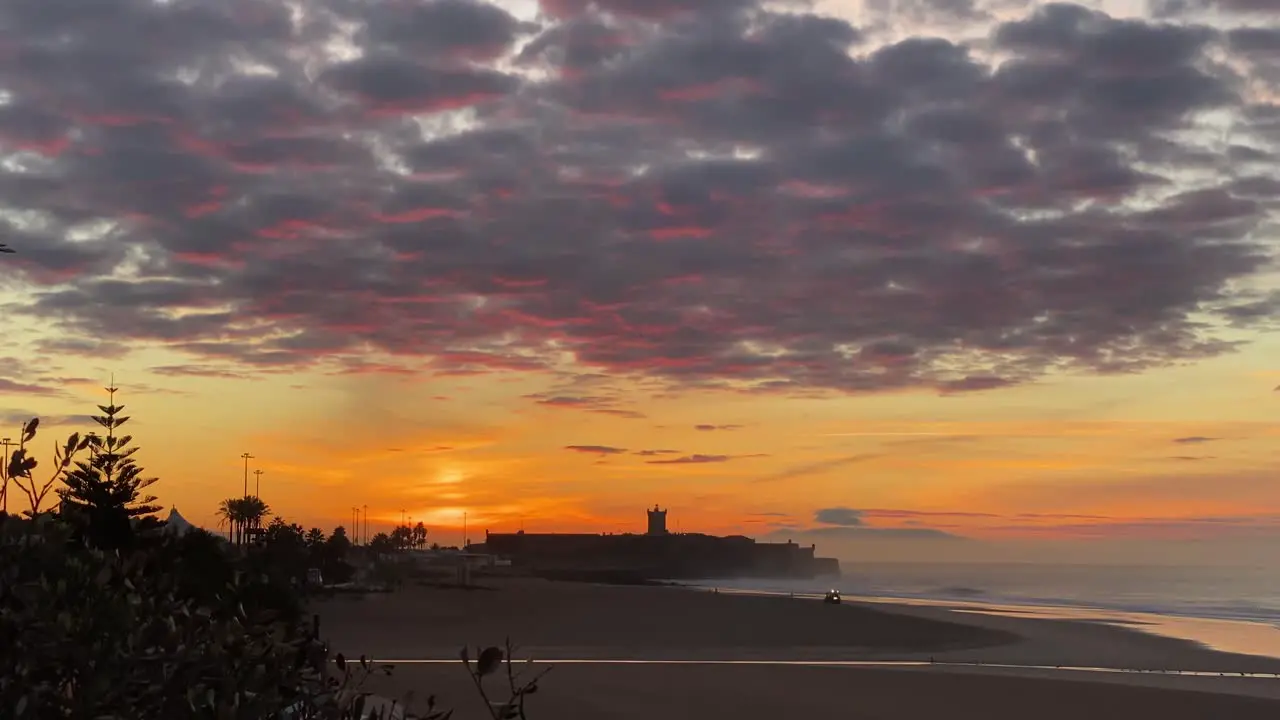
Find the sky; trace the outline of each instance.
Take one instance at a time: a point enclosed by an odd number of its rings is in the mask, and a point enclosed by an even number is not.
[[[446,545],[490,531],[643,531],[646,506],[668,507],[672,529],[811,543],[842,558],[1257,561],[1280,540],[1280,231],[1280,29],[1265,0],[1168,0],[1049,4],[975,0],[494,0],[7,0],[0,8],[0,223],[13,255],[0,256],[0,418],[12,439],[25,418],[43,418],[36,456],[88,422],[113,375],[156,494],[190,520],[214,528],[217,502],[244,492],[246,452],[275,513],[308,526],[349,524],[352,506],[367,506],[373,530],[411,517]]]

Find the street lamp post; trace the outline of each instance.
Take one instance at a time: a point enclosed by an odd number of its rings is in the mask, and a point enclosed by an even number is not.
[[[0,468],[0,477],[4,478],[0,481],[4,484],[0,488],[0,511],[7,513],[7,499],[9,483],[9,448],[18,443],[13,443],[9,437],[0,439],[0,443],[4,448],[4,464]]]
[[[243,496],[248,497],[247,487],[248,469],[248,460],[255,458],[250,453],[246,452],[241,455],[244,460],[244,489]]]
[[[254,470],[255,480],[255,496],[260,498],[260,478],[264,471],[260,469]]]

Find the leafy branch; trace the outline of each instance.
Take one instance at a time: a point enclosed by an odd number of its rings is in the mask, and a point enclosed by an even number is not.
[[[6,472],[6,476],[27,495],[30,506],[29,515],[33,517],[40,513],[42,504],[57,481],[64,476],[74,461],[76,455],[90,446],[93,440],[93,435],[80,436],[78,432],[71,435],[62,447],[54,446],[54,470],[46,482],[40,483],[35,479],[33,472],[40,462],[30,454],[26,446],[34,440],[39,424],[39,418],[34,418],[24,424],[19,435],[19,446],[10,457]]]
[[[515,649],[508,637],[504,648],[490,647],[480,651],[474,665],[470,660],[469,650],[465,646],[461,651],[460,656],[467,671],[485,704],[493,720],[527,720],[525,713],[526,697],[538,692],[538,681],[553,668],[549,667],[537,673],[529,680],[522,682],[522,675],[528,670],[516,672],[512,658]],[[483,683],[483,678],[497,672],[502,666],[504,659],[506,660],[509,699],[496,701],[491,699]],[[525,662],[531,667],[533,662],[531,658]]]

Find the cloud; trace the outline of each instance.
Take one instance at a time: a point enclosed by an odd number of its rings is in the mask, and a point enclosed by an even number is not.
[[[104,359],[120,359],[129,353],[129,348],[124,343],[113,341],[71,337],[60,337],[58,338],[40,338],[34,345],[39,352],[54,356],[75,356]]]
[[[555,408],[572,409],[630,419],[640,419],[646,417],[641,413],[627,409],[618,407],[619,400],[611,397],[597,396],[581,396],[534,394],[525,397],[535,400],[537,404]]]
[[[714,431],[728,431],[740,429],[742,425],[724,425],[702,424],[694,425],[695,430],[707,432]]]
[[[1217,441],[1219,438],[1200,436],[1188,436],[1186,437],[1175,438],[1172,442],[1185,445],[1192,444],[1200,444]]]
[[[963,536],[932,528],[920,527],[878,527],[856,526],[835,526],[803,527],[795,526],[775,529],[764,536],[769,539],[816,538],[861,540],[880,539],[919,540],[964,540]]]
[[[757,483],[772,482],[792,479],[818,473],[848,465],[865,462],[884,457],[880,454],[874,454],[865,453],[838,457],[804,464],[796,465],[778,472],[759,478],[753,481]]]
[[[14,435],[21,426],[33,418],[39,418],[41,428],[50,427],[62,427],[73,426],[86,429],[96,427],[90,415],[60,414],[44,414],[26,411],[6,410],[0,412],[0,428],[13,428],[10,433],[0,429],[0,435]]]
[[[60,389],[43,385],[21,382],[8,379],[0,378],[0,395],[29,395],[49,397],[61,396],[65,393]]]
[[[864,524],[861,511],[845,507],[835,507],[815,510],[814,520],[819,523],[830,525],[847,526],[860,526]]]
[[[955,511],[929,511],[894,509],[864,509],[859,511],[864,517],[877,519],[892,518],[897,519],[912,518],[916,519],[923,518],[996,518],[1001,516],[992,513]]]
[[[679,454],[681,451],[670,449],[647,449],[636,451],[635,454],[641,456],[656,456],[674,454]]]
[[[721,463],[730,461],[734,457],[727,455],[716,455],[694,454],[668,460],[655,460],[647,461],[647,464],[694,464]]]
[[[571,445],[564,448],[564,449],[581,453],[603,455],[619,454],[626,453],[627,449],[608,446],[598,445]]]
[[[1280,119],[1270,35],[1212,27],[1216,10],[1253,14],[1273,6],[1266,0],[1178,0],[1163,7],[1167,22],[1112,16],[1063,2],[993,19],[979,3],[916,0],[908,12],[944,19],[928,36],[882,37],[799,2],[784,8],[751,0],[543,0],[541,19],[529,23],[484,0],[408,3],[113,0],[97,4],[9,2],[0,11],[10,42],[0,64],[7,102],[0,110],[0,223],[15,254],[6,258],[9,312],[40,322],[52,336],[43,346],[86,355],[151,346],[178,355],[175,366],[233,366],[246,375],[319,366],[372,374],[415,368],[451,376],[580,369],[675,390],[717,388],[791,394],[931,389],[946,394],[998,390],[1052,374],[1136,372],[1231,352],[1245,329],[1268,326],[1275,298],[1248,289],[1274,257],[1263,230],[1275,217]],[[531,398],[542,405],[633,418],[641,413],[595,394],[554,394]],[[1219,118],[1233,133],[1202,132],[1204,117]],[[891,15],[871,8],[870,28],[885,26]]]
[[[220,379],[246,379],[244,374],[231,369],[205,365],[167,365],[149,367],[149,372],[162,376],[175,377],[200,377]]]

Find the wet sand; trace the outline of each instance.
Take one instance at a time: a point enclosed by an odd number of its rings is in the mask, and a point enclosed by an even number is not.
[[[1280,672],[1280,660],[1212,652],[1189,642],[1096,623],[981,615],[926,607],[860,603],[832,606],[808,600],[716,594],[661,587],[614,587],[530,580],[490,581],[496,590],[409,588],[393,594],[337,598],[316,604],[325,638],[350,657],[363,653],[380,660],[400,661],[392,678],[379,680],[374,689],[394,696],[415,688],[420,698],[434,692],[443,704],[458,708],[457,720],[485,717],[460,663],[414,664],[414,660],[453,660],[461,646],[502,645],[508,636],[520,647],[517,658],[593,660],[755,661],[934,660],[936,664],[910,668],[822,667],[783,665],[560,664],[532,700],[533,718],[760,718],[832,716],[905,720],[946,717],[997,720],[1020,718],[1280,718],[1280,678],[1188,677],[1146,673],[1088,673],[1062,670],[995,667],[991,664],[1193,670],[1219,672]]]

